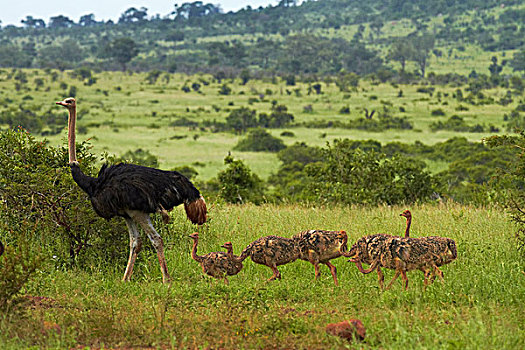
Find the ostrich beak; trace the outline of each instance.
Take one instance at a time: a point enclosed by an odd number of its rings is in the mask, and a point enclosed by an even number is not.
[[[57,105],[66,106],[66,105],[63,101],[60,101],[56,102]]]

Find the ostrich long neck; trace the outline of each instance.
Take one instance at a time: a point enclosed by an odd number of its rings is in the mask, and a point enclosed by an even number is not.
[[[82,173],[80,169],[79,164],[76,157],[76,148],[75,144],[76,140],[75,134],[76,124],[76,106],[71,106],[73,107],[68,108],[69,115],[68,122],[68,141],[69,163],[71,170],[72,176],[74,180],[90,197],[94,194],[95,186],[95,178],[86,175]]]
[[[411,222],[411,216],[410,216],[406,218],[406,223],[405,238],[409,237]]]
[[[68,142],[69,158],[69,162],[70,164],[75,163],[77,163],[76,152],[75,140],[76,138],[75,132],[76,126],[76,108],[75,106],[71,108],[68,108],[69,113],[68,124]]]
[[[364,274],[367,274],[375,270],[375,269],[379,264],[379,259],[378,257],[367,270],[364,269],[360,260],[355,260],[353,261],[360,272]]]
[[[202,256],[197,255],[197,253],[198,239],[194,238],[193,247],[192,246],[191,256],[194,260],[198,262],[202,262],[203,259]]]

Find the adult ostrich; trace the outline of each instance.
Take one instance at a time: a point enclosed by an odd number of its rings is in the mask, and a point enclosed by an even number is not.
[[[163,283],[168,283],[171,279],[167,269],[164,253],[163,240],[153,227],[150,217],[151,213],[160,212],[165,220],[169,218],[166,211],[183,203],[188,217],[194,224],[202,224],[206,222],[207,211],[205,201],[193,184],[183,175],[175,171],[167,171],[131,164],[103,165],[96,178],[83,174],[76,158],[75,137],[76,113],[76,102],[74,98],[67,98],[62,101],[55,103],[67,108],[69,113],[68,126],[68,139],[69,163],[73,179],[89,197],[96,213],[107,220],[117,215],[125,219],[130,235],[130,253],[128,263],[122,281],[130,280],[137,255],[142,247],[141,237],[136,224],[140,225],[151,241],[156,250],[163,278]]]

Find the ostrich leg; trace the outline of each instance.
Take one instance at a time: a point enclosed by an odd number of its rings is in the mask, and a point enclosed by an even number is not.
[[[325,263],[329,268],[333,277],[335,285],[338,286],[337,271],[336,267],[328,261],[328,262]]]
[[[160,266],[163,279],[163,283],[168,283],[172,280],[168,272],[164,252],[164,248],[163,241],[161,237],[156,231],[151,222],[149,214],[141,212],[135,211],[128,211],[133,220],[135,220],[141,226],[148,236],[153,245],[156,250]]]
[[[272,270],[273,271],[273,275],[268,281],[276,280],[277,279],[281,279],[281,275],[277,268],[275,264],[271,264],[273,265],[269,266]]]
[[[133,268],[137,255],[142,249],[142,241],[137,227],[134,221],[129,218],[125,218],[127,226],[129,231],[130,237],[130,253],[128,263],[122,281],[129,281],[133,272]]]

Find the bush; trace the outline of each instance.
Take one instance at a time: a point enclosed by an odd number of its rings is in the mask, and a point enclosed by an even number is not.
[[[448,120],[444,122],[440,121],[432,123],[429,126],[432,131],[445,130],[449,130],[459,132],[484,132],[484,128],[482,125],[478,124],[471,126],[464,121],[462,117],[456,115],[452,115]]]
[[[232,90],[227,84],[223,84],[219,90],[219,94],[222,95],[230,95],[232,91]]]
[[[157,157],[151,153],[147,150],[144,150],[140,148],[133,151],[130,150],[122,155],[122,159],[134,164],[151,167],[158,167],[159,165]]]
[[[2,217],[0,221],[0,233],[10,241],[15,241],[22,231],[33,234],[27,238],[48,255],[55,255],[57,267],[69,266],[75,263],[80,267],[88,265],[98,259],[109,264],[119,263],[125,264],[127,245],[127,236],[123,222],[113,224],[98,217],[95,213],[86,195],[73,180],[70,173],[67,149],[63,147],[48,147],[42,142],[37,142],[26,130],[20,130],[0,132],[0,198]],[[94,170],[95,156],[89,153],[87,144],[77,144],[77,156],[84,173],[94,175]],[[34,232],[34,227],[38,227],[38,231]]]
[[[263,193],[262,180],[255,174],[240,160],[234,160],[232,156],[229,155],[223,159],[228,168],[218,173],[219,192],[219,196],[228,203],[240,204],[248,202],[252,202],[258,204],[263,200]]]
[[[439,109],[432,110],[431,115],[434,116],[445,116],[446,114],[441,108],[437,108]]]
[[[425,166],[423,162],[397,156],[389,159],[383,154],[372,151],[365,152],[358,148],[352,149],[350,140],[337,140],[323,152],[323,161],[309,164],[305,168],[308,179],[308,183],[306,197],[315,202],[331,202],[349,204],[395,204],[421,202],[429,200],[435,186],[431,176],[423,170]]]
[[[11,314],[23,303],[24,299],[18,296],[23,288],[30,279],[41,266],[43,262],[43,257],[38,251],[34,249],[24,237],[19,237],[18,242],[12,246],[8,246],[5,252],[0,258],[0,312],[4,312],[7,314]]]
[[[226,125],[231,129],[238,133],[243,133],[247,131],[247,129],[255,127],[258,125],[256,117],[256,111],[245,107],[241,107],[232,111],[226,118]]]
[[[241,151],[266,152],[277,152],[285,148],[284,142],[280,139],[273,136],[263,129],[255,129],[250,131],[246,138],[239,141],[234,149]]]

